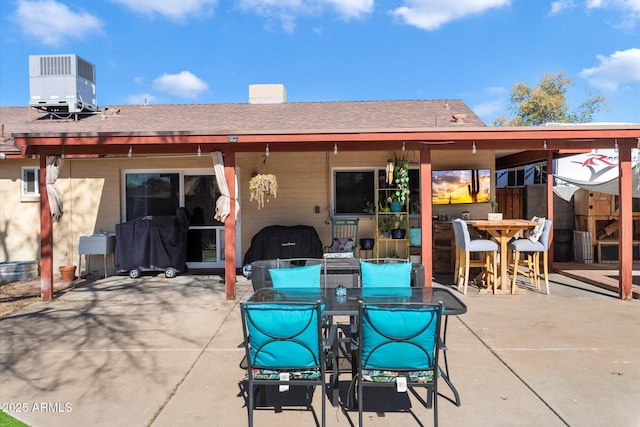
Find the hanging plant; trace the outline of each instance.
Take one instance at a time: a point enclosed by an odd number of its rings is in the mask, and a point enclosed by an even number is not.
[[[409,163],[406,158],[406,156],[402,158],[395,157],[395,180],[396,190],[392,197],[396,201],[398,201],[403,207],[408,202],[410,193],[409,184]]]
[[[250,193],[250,201],[256,200],[258,204],[258,209],[264,208],[265,201],[269,203],[270,197],[277,198],[277,194],[278,186],[276,176],[272,174],[257,174],[250,179],[249,187]]]

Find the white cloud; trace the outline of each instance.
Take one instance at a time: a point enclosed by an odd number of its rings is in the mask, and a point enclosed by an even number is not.
[[[597,55],[597,59],[601,62],[598,66],[582,70],[579,75],[589,81],[591,85],[604,89],[612,91],[616,91],[620,85],[635,82],[640,82],[640,48],[633,48],[623,51],[617,51],[608,57],[601,55]]]
[[[473,105],[471,108],[477,115],[487,121],[486,117],[494,117],[505,109],[504,102],[499,100],[491,101],[479,104]]]
[[[494,87],[489,87],[485,88],[485,92],[495,95],[503,95],[509,92],[510,89],[506,88],[502,86],[492,86]]]
[[[509,6],[511,2],[510,0],[458,0],[454,1],[430,0],[404,0],[405,6],[398,7],[390,12],[392,16],[408,24],[424,30],[435,30],[452,21],[471,15],[479,14],[493,8]]]
[[[588,11],[599,9],[621,13],[621,21],[614,26],[624,29],[631,29],[635,27],[640,20],[640,0],[585,0],[580,2]],[[577,0],[556,0],[551,3],[550,15],[555,15],[566,10],[575,8],[579,6]]]
[[[586,3],[587,8],[604,8],[617,9],[625,11],[631,11],[640,12],[640,0],[588,0]]]
[[[640,20],[640,0],[589,0],[587,6],[590,9],[597,9],[595,8],[617,10],[622,13],[622,19],[620,23],[615,26],[624,29],[631,29],[635,27]]]
[[[559,0],[557,1],[553,1],[551,4],[551,8],[549,13],[550,15],[554,15],[559,13],[564,10],[572,8],[576,5],[575,4],[573,0]]]
[[[374,5],[374,0],[323,0],[319,3],[327,3],[332,8],[336,10],[341,17],[345,19],[360,18],[373,11]]]
[[[111,0],[125,6],[137,12],[152,15],[158,14],[173,21],[183,21],[189,16],[199,16],[203,14],[208,14],[212,13],[213,9],[217,4],[219,0]]]
[[[341,19],[348,20],[362,18],[373,11],[374,7],[374,0],[239,0],[240,8],[245,11],[252,12],[267,19],[267,26],[270,26],[272,21],[279,22],[280,27],[285,31],[291,33],[295,31],[296,25],[296,18],[299,16],[308,16],[319,15],[328,10],[336,12]]]
[[[202,92],[208,89],[208,85],[189,71],[183,71],[177,74],[164,74],[153,81],[153,88],[159,91],[166,92],[174,96],[184,98],[195,98]]]
[[[74,12],[65,5],[53,0],[36,0],[32,1],[22,0],[18,2],[15,14],[15,21],[28,36],[38,39],[45,45],[56,47],[62,44],[69,39],[82,39],[89,35],[94,35],[102,30],[102,22],[94,16],[85,12]]]

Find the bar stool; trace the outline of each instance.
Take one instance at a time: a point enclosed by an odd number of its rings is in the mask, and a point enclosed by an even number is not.
[[[499,245],[494,241],[487,239],[471,239],[467,225],[465,221],[461,219],[456,219],[452,221],[456,247],[454,275],[455,280],[458,290],[463,286],[462,294],[466,294],[469,278],[469,271],[470,267],[479,267],[483,268],[483,273],[487,281],[487,286],[492,286],[494,294],[496,292],[497,262]],[[472,252],[481,254],[481,259],[477,260],[469,258]]]

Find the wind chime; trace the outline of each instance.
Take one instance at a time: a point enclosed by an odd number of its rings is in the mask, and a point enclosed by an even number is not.
[[[393,183],[394,164],[392,160],[390,159],[389,159],[385,169],[386,171],[386,180],[387,184],[392,185]]]

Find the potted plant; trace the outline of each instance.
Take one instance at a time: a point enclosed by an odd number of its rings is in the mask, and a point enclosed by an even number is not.
[[[402,214],[396,213],[393,218],[394,228],[390,230],[392,239],[404,239],[406,235],[406,228],[403,227],[404,223],[404,215]]]
[[[402,210],[402,204],[399,200],[397,196],[394,194],[387,199],[388,204],[391,212],[401,212]]]
[[[250,197],[250,201],[256,200],[258,205],[258,209],[264,207],[264,203],[269,201],[271,197],[276,198],[278,187],[276,176],[272,174],[256,174],[251,178],[249,183]]]
[[[377,223],[378,232],[380,236],[385,238],[389,238],[389,233],[391,229],[391,218],[383,217],[379,218],[378,219],[378,225]]]
[[[503,216],[502,213],[497,213],[498,208],[498,204],[494,198],[493,197],[490,201],[491,208],[492,212],[488,214],[487,218],[489,219],[487,220],[497,221],[502,220]]]

